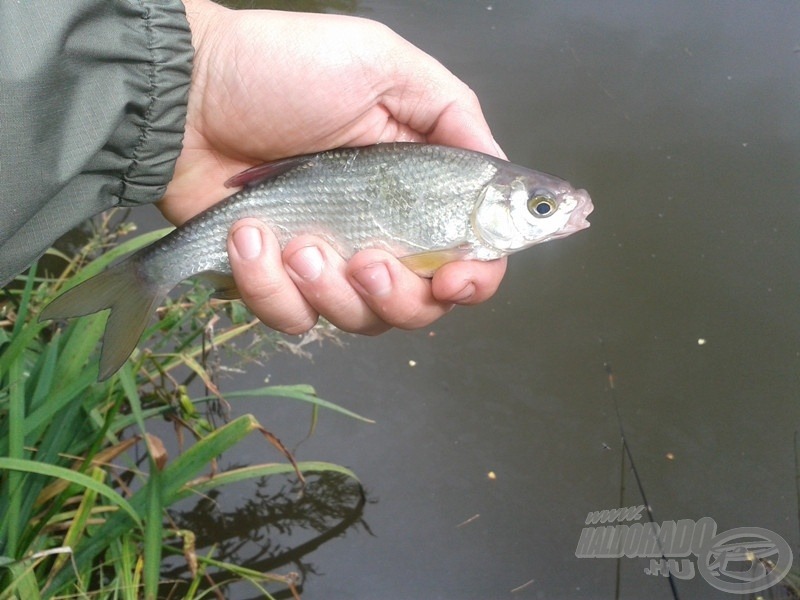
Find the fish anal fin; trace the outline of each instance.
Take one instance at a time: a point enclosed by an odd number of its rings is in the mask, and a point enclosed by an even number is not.
[[[422,252],[408,255],[399,258],[400,262],[420,276],[430,278],[439,268],[445,264],[467,258],[470,253],[471,249],[466,246],[455,247]]]
[[[255,185],[269,179],[275,178],[284,173],[309,161],[312,155],[305,155],[282,159],[255,166],[245,170],[229,178],[224,184],[226,188],[247,187]]]
[[[198,275],[215,289],[213,297],[225,300],[231,300],[241,298],[241,294],[238,289],[232,274],[224,273],[217,271],[206,271]]]

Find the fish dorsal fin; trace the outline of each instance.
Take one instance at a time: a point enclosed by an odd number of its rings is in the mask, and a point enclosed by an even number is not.
[[[282,159],[255,166],[245,170],[230,178],[224,183],[225,187],[231,188],[240,187],[249,187],[278,176],[309,161],[313,155],[305,155]]]
[[[468,246],[459,246],[448,248],[428,251],[407,255],[399,258],[400,262],[417,274],[422,277],[432,277],[436,270],[445,264],[466,258],[470,254],[471,248]]]

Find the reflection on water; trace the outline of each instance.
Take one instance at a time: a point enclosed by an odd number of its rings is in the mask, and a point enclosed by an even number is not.
[[[308,476],[306,484],[303,488],[296,481],[281,477],[263,478],[247,487],[243,497],[237,497],[234,486],[208,494],[188,511],[170,511],[170,517],[177,528],[193,532],[196,537],[196,552],[200,555],[208,554],[212,548],[214,559],[264,573],[297,574],[297,591],[302,591],[306,579],[318,571],[309,555],[325,542],[344,535],[348,530],[371,533],[362,515],[367,499],[361,486],[350,478],[338,473],[322,473]],[[167,581],[189,579],[184,560],[175,560],[173,569],[168,568],[162,573]],[[221,588],[228,598],[253,588],[246,584],[238,584],[231,589]],[[230,578],[228,574],[216,575],[211,569],[208,579],[218,584]],[[180,598],[181,587],[171,583],[167,586]],[[275,592],[275,598],[290,597],[290,591]]]

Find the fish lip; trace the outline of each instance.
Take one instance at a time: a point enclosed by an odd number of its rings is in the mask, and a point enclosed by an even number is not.
[[[590,223],[586,218],[594,209],[590,196],[586,190],[580,189],[564,194],[564,200],[567,202],[574,202],[576,206],[570,213],[565,224],[563,226],[560,231],[553,235],[549,239],[559,239],[565,237],[589,227]]]
[[[576,203],[576,208],[571,212],[564,229],[565,234],[573,233],[589,227],[590,224],[587,218],[594,208],[590,197],[586,190],[580,189],[569,194],[569,198]]]

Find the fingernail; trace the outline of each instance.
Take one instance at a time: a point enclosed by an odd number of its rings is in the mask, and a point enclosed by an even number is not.
[[[298,276],[307,281],[313,281],[319,278],[322,273],[324,265],[324,259],[320,250],[315,246],[306,246],[293,253],[287,260],[288,265]]]
[[[462,303],[467,301],[475,294],[476,288],[472,282],[468,282],[462,289],[459,293],[455,294],[449,301],[455,303]]]
[[[500,146],[497,141],[493,138],[492,140],[494,144],[498,156],[499,156],[503,158],[507,158],[505,153]]]
[[[392,281],[386,263],[378,262],[369,265],[353,273],[354,278],[367,293],[373,296],[386,296],[392,291]]]
[[[234,231],[232,237],[233,243],[240,257],[245,260],[254,260],[260,256],[262,248],[262,240],[261,233],[257,228],[250,226],[243,226]]]

